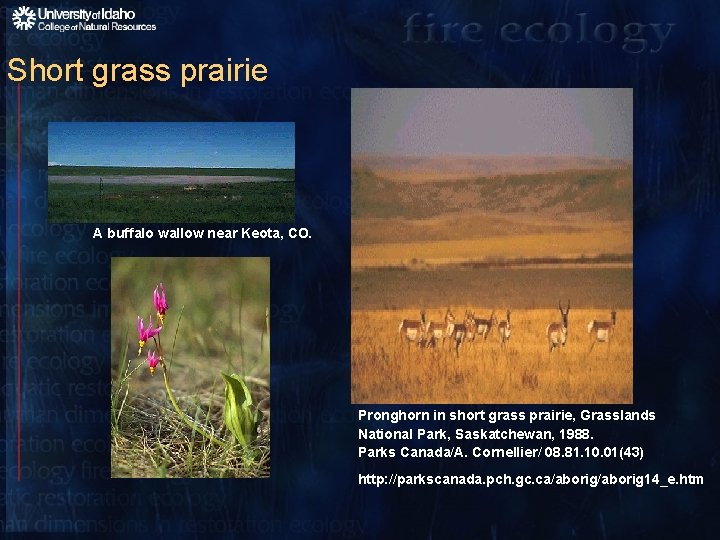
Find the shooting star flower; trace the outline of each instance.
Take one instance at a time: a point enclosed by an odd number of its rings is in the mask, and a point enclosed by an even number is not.
[[[138,323],[137,321],[139,335],[138,340],[139,343],[138,356],[141,354],[142,348],[145,344],[147,340],[156,336],[162,330],[162,326],[155,328],[152,327],[152,320],[149,316],[149,324],[147,328],[144,327],[144,323],[142,318],[138,315]]]
[[[161,361],[161,357],[155,354],[155,352],[149,349],[147,359],[151,375],[153,375],[156,367]]]
[[[153,300],[157,315],[161,325],[164,323],[164,319],[168,306],[166,299],[164,286],[161,282],[155,289],[153,295]]]

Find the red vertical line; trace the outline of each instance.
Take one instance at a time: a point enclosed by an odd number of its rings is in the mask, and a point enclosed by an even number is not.
[[[20,94],[20,82],[17,86],[17,228],[17,301],[17,362],[16,366],[17,376],[17,479],[19,482],[21,478],[20,468],[21,462],[20,444],[21,438],[21,365],[20,361],[21,347],[21,282],[20,278],[21,272],[21,235],[20,231],[21,213],[21,159]]]

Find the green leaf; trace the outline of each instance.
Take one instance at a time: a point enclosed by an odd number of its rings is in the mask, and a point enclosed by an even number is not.
[[[253,411],[252,397],[243,379],[236,374],[228,375],[222,372],[221,374],[225,382],[225,394],[224,417],[225,424],[228,429],[233,435],[238,443],[246,447],[253,441],[256,435],[256,426],[258,419],[257,410]]]

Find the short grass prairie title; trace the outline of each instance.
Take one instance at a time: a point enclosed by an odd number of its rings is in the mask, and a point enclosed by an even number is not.
[[[189,83],[220,82],[264,82],[268,76],[268,68],[264,64],[251,62],[250,58],[245,58],[243,63],[234,62],[231,57],[224,63],[182,63],[180,69],[181,87],[186,87]],[[60,82],[85,82],[87,73],[82,58],[77,58],[74,62],[60,63],[41,63],[33,57],[28,60],[14,56],[8,63],[8,78],[14,82]],[[162,63],[155,64],[147,63],[97,63],[90,68],[93,87],[102,88],[111,83],[166,82],[171,79],[171,71],[169,65]]]

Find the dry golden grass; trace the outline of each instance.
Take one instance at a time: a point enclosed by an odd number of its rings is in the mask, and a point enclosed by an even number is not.
[[[609,343],[597,343],[590,353],[591,340],[587,331],[587,324],[591,319],[610,320],[607,310],[585,309],[570,309],[567,346],[549,353],[546,332],[547,324],[561,320],[557,308],[512,311],[511,339],[502,349],[496,327],[485,342],[463,343],[458,356],[449,350],[449,341],[435,349],[419,349],[415,343],[408,344],[399,337],[398,326],[403,318],[417,319],[419,309],[391,310],[352,310],[352,403],[481,403],[624,404],[633,403],[633,313],[631,309],[618,310],[616,330]],[[441,321],[444,311],[437,309],[427,311],[428,320]],[[475,308],[476,316],[488,316],[491,308]],[[506,310],[497,308],[495,312],[498,316]],[[465,312],[459,308],[454,310],[456,315]]]
[[[633,253],[632,229],[614,228],[549,234],[526,234],[516,235],[510,240],[505,236],[492,236],[483,238],[439,241],[353,245],[351,251],[353,268],[376,267],[405,264],[414,259],[418,259],[437,264],[444,264],[493,258],[535,257],[569,257],[590,256],[605,253]]]
[[[420,219],[409,219],[404,217],[372,218],[354,217],[352,221],[352,245],[436,241],[497,237],[506,238],[522,234],[552,234],[572,232],[598,232],[612,230],[617,233],[632,235],[632,220],[606,220],[591,212],[575,213],[568,219],[560,219],[554,215],[550,216],[538,213],[477,211],[471,209]]]

